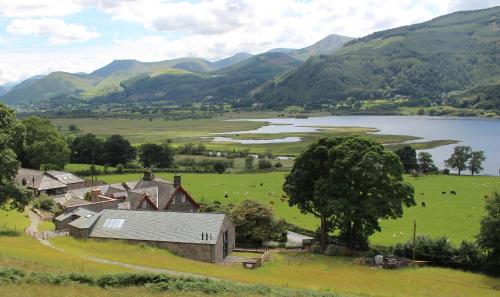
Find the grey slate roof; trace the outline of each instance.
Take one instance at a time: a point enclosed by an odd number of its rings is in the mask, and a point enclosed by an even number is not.
[[[61,215],[58,216],[53,220],[62,221],[74,215],[78,216],[79,217],[84,217],[88,215],[96,215],[96,213],[86,209],[82,208],[79,208],[71,212],[61,214]]]
[[[100,216],[100,213],[96,213],[98,214],[92,212],[86,215],[82,216],[75,220],[70,223],[69,224],[69,225],[79,229],[87,229],[92,227],[92,226]]]
[[[61,182],[65,184],[71,184],[84,182],[86,181],[82,179],[75,175],[74,175],[71,173],[60,171],[47,171],[46,173],[55,178]]]
[[[225,216],[224,214],[206,213],[155,212],[127,210],[118,210],[106,209],[101,212],[90,234],[90,237],[150,241],[155,241],[204,244],[215,244],[220,233]],[[107,219],[124,219],[123,225],[118,229],[112,229],[103,227]],[[209,240],[202,240],[202,233],[209,233]]]
[[[27,187],[33,188],[33,178],[34,180],[34,188],[41,191],[45,190],[61,188],[67,188],[67,185],[50,176],[43,171],[21,168],[20,168],[15,178],[20,184],[25,179]]]

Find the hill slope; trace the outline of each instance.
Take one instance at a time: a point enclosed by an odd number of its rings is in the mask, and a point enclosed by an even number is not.
[[[443,16],[424,23],[378,32],[363,38],[351,41],[332,55],[312,58],[296,70],[269,84],[255,95],[255,99],[270,106],[298,104],[318,105],[324,103],[331,103],[351,97],[357,99],[391,98],[398,95],[420,98],[425,97],[438,101],[446,94],[455,91],[463,91],[479,85],[487,85],[497,81],[500,75],[500,6],[489,9],[455,13]]]
[[[286,72],[297,67],[301,62],[285,54],[277,53],[266,53],[257,55],[229,67],[213,72],[200,74],[196,73],[168,73],[156,75],[144,75],[135,77],[122,83],[123,92],[115,95],[96,99],[100,101],[114,102],[135,101],[153,101],[166,100],[178,102],[190,102],[207,100],[220,102],[247,96],[249,92],[275,76]]]

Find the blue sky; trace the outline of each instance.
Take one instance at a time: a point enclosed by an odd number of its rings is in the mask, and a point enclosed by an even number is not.
[[[399,26],[425,21],[437,16],[459,10],[479,9],[500,5],[500,0],[313,0],[201,0],[197,1],[139,0],[0,0],[0,85],[13,81],[17,81],[39,74],[45,74],[53,71],[90,72],[116,59],[137,59],[143,61],[155,61],[187,56],[200,57],[213,60],[229,56],[241,52],[257,53],[277,47],[300,48],[311,44],[332,33],[355,37],[360,37],[373,32]]]

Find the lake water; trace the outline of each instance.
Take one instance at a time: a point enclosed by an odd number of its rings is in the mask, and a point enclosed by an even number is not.
[[[269,122],[266,126],[253,130],[232,132],[227,134],[272,133],[313,132],[317,131],[317,127],[366,127],[379,129],[374,133],[387,134],[409,135],[421,137],[420,141],[441,140],[448,139],[460,141],[460,143],[440,147],[428,150],[433,156],[435,162],[438,167],[444,168],[444,160],[450,157],[455,145],[466,145],[471,146],[473,150],[482,150],[487,158],[483,165],[484,170],[481,174],[498,175],[500,167],[500,119],[447,117],[403,116],[329,116],[325,117],[311,117],[306,119],[286,118],[254,119],[249,121]]]

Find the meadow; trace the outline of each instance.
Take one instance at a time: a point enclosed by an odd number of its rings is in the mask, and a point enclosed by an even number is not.
[[[405,209],[403,218],[395,220],[386,220],[381,222],[382,232],[374,234],[370,239],[372,244],[391,245],[400,242],[405,242],[410,239],[413,231],[413,220],[417,222],[417,234],[434,236],[447,236],[452,243],[458,245],[463,240],[474,240],[479,230],[479,222],[484,213],[485,195],[489,195],[496,190],[500,191],[500,177],[481,176],[431,175],[427,176],[413,177],[408,175],[404,178],[414,186],[417,206]],[[282,186],[286,172],[273,172],[271,173],[234,174],[182,174],[183,185],[191,194],[194,198],[201,202],[208,202],[219,201],[224,204],[232,203],[236,204],[245,199],[254,199],[272,206],[276,215],[295,225],[314,231],[318,228],[319,222],[314,216],[301,213],[297,207],[289,207],[287,202],[281,202]],[[123,174],[121,175],[104,175],[99,177],[103,182],[114,183],[140,179],[142,174]],[[156,176],[172,180],[174,174],[157,173]],[[450,195],[451,190],[456,191],[457,195]],[[426,207],[420,205],[425,201]]]
[[[419,139],[413,136],[401,135],[383,135],[369,133],[376,130],[370,128],[348,127],[338,127],[332,128],[322,127],[318,132],[308,133],[249,134],[224,134],[229,132],[253,130],[265,126],[266,122],[238,121],[228,121],[226,120],[272,117],[282,116],[279,114],[262,112],[264,113],[228,113],[218,117],[206,119],[165,120],[160,118],[142,119],[111,119],[103,118],[51,119],[52,123],[63,135],[81,135],[87,133],[92,133],[100,137],[106,138],[114,134],[120,134],[129,140],[132,144],[137,145],[144,143],[160,143],[169,139],[173,141],[173,146],[178,146],[188,143],[203,143],[207,149],[224,151],[249,149],[253,153],[263,153],[270,149],[274,155],[297,155],[308,145],[323,137],[361,135],[376,140],[381,143],[394,145],[401,142]],[[300,137],[303,141],[292,143],[254,144],[243,144],[232,142],[212,142],[213,135],[231,137],[235,139],[272,139],[288,137]],[[456,142],[451,140],[441,140],[419,143],[418,149],[430,148]],[[70,124],[75,124],[78,130],[75,134],[68,130]]]

